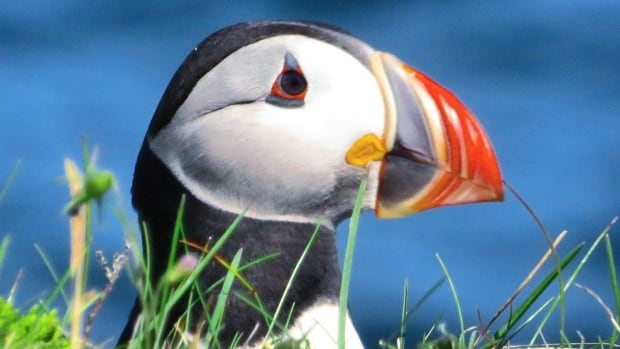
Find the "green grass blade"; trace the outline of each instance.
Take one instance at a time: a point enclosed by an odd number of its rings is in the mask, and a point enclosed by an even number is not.
[[[620,314],[620,295],[618,283],[617,275],[615,267],[615,262],[612,245],[608,235],[606,235],[605,238],[606,251],[608,259],[608,265],[610,273],[610,279],[613,292],[615,307],[616,305],[616,312]]]
[[[405,342],[406,338],[406,334],[408,314],[408,303],[409,285],[408,280],[405,280],[403,291],[403,298],[402,303],[403,303],[401,315],[401,321],[399,335],[399,339],[397,343],[398,348],[403,349],[407,347]]]
[[[15,179],[18,171],[21,164],[21,160],[18,160],[13,168],[10,173],[8,177],[0,190],[0,201],[1,203],[9,188]]]
[[[144,221],[143,226],[144,235],[143,233],[144,255],[139,258],[141,271],[144,271],[144,285],[141,285],[143,289],[140,289],[142,296],[147,297],[151,297],[154,293],[154,286],[151,282],[152,278],[151,274],[153,262],[153,256],[152,245],[150,235],[148,232],[148,228]]]
[[[238,270],[238,274],[241,275],[243,271],[244,271],[258,264],[263,263],[272,259],[280,255],[279,253],[272,253],[260,257],[239,267]],[[218,280],[211,285],[206,289],[205,293],[209,293],[215,290],[223,284],[224,280],[223,278]],[[250,292],[257,292],[254,288],[248,281],[243,278],[239,278],[238,281]]]
[[[422,305],[429,299],[431,295],[435,293],[443,284],[446,280],[445,276],[444,276],[432,285],[413,305],[407,309],[406,317],[401,323],[401,327],[403,323],[406,324],[415,312],[417,312]],[[398,329],[391,334],[386,342],[390,343],[394,341],[399,337],[400,329]],[[426,340],[423,340],[424,343]]]
[[[186,198],[185,195],[182,195],[178,208],[173,231],[173,235],[171,241],[170,251],[168,259],[167,266],[166,270],[170,270],[174,267],[176,259],[177,249],[179,242],[183,224],[182,221],[184,213],[185,203]],[[170,285],[166,282],[163,286],[160,303],[159,313],[162,314],[163,311],[168,299],[170,291]]]
[[[154,346],[147,342],[148,347],[155,347],[159,348],[166,335],[163,330],[168,315],[172,309],[195,284],[197,279],[200,274],[212,260],[221,247],[234,231],[243,218],[243,214],[239,214],[224,233],[216,242],[213,247],[209,249],[207,253],[201,256],[196,267],[189,276],[184,279],[169,295],[166,301],[162,302],[158,297],[151,297],[151,306],[158,307],[162,305],[156,315],[153,311],[144,318],[151,319],[143,323],[143,332],[149,333],[154,330],[156,334]],[[150,265],[151,253],[149,252],[150,248],[147,248],[147,267]],[[147,243],[147,247],[151,245],[148,239],[148,234],[144,234]],[[158,284],[158,290],[156,290],[155,295],[161,290]],[[147,296],[146,306],[149,306],[149,300]],[[148,284],[150,279],[146,278]]]
[[[572,284],[574,280],[580,272],[583,267],[589,259],[591,255],[598,246],[603,239],[609,230],[605,229],[597,238],[580,261],[576,268],[570,276],[566,283],[561,291],[565,292]],[[537,338],[542,334],[542,329],[550,317],[555,308],[557,307],[559,300],[555,299],[553,303],[544,318],[539,325],[535,333],[530,342],[531,346]],[[578,246],[580,250],[584,245],[583,243]],[[609,224],[607,228],[610,228]]]
[[[260,313],[263,317],[267,323],[272,323],[273,319],[272,315],[267,312],[261,303],[255,299],[250,299],[245,295],[239,292],[234,292],[235,296],[236,297],[249,306],[254,310]],[[276,322],[275,325],[281,330],[286,330]]]
[[[307,254],[313,243],[320,229],[322,222],[318,221],[312,235],[311,236],[302,253],[296,264],[286,285],[283,293],[278,304],[274,313],[273,318],[269,325],[266,337],[270,337],[274,326],[284,305],[286,298],[291,287]]]
[[[241,347],[242,334],[236,333],[233,338],[229,347],[231,349]]]
[[[132,341],[137,345],[130,345],[131,348],[138,347],[138,345],[145,347],[153,347],[153,334],[152,327],[154,327],[156,314],[157,304],[154,287],[151,281],[151,277],[153,254],[150,236],[146,223],[142,222],[144,254],[137,254],[136,258],[139,264],[139,269],[144,272],[143,278],[135,278],[134,281],[138,289],[138,295],[141,306],[141,314],[142,320],[140,324],[140,328],[137,332],[137,337]],[[136,243],[135,250],[139,250]]]
[[[457,308],[457,315],[459,320],[460,330],[461,335],[465,331],[464,320],[460,303],[457,292],[446,266],[442,260],[439,254],[436,254],[436,258],[437,258],[440,264],[450,288]],[[463,344],[459,347],[464,347],[464,342]]]
[[[528,296],[511,315],[511,316],[503,326],[494,333],[493,339],[498,340],[499,344],[496,345],[500,347],[506,345],[508,332],[515,327],[518,322],[525,314],[548,287],[558,276],[559,272],[563,271],[568,264],[574,260],[584,246],[583,242],[575,248],[562,260],[560,262],[559,268],[554,268],[541,282]],[[557,304],[559,298],[556,298],[556,304]]]
[[[64,286],[69,280],[71,276],[70,270],[68,270],[63,274],[62,278],[59,278],[51,263],[51,262],[39,245],[35,244],[35,249],[42,259],[54,281],[56,285],[53,290],[43,303],[42,307],[48,310],[52,302],[56,299],[58,294],[60,293],[66,305],[70,307],[71,301],[64,291]]]
[[[177,213],[173,230],[173,234],[171,242],[169,258],[168,257],[167,269],[171,268],[175,265],[176,261],[177,248],[179,243],[180,237],[182,234],[183,226],[183,222],[182,222],[184,214],[186,198],[184,194],[183,196],[182,194]]]
[[[217,337],[223,321],[226,302],[230,293],[233,283],[237,274],[235,271],[238,270],[242,255],[243,249],[239,249],[235,255],[230,265],[230,269],[225,276],[223,285],[217,299],[216,305],[214,309],[209,323],[207,343],[217,345]]]
[[[338,339],[338,349],[344,349],[346,336],[345,332],[349,290],[353,259],[354,249],[357,233],[359,220],[361,213],[364,195],[366,190],[366,180],[362,180],[359,189],[349,226],[349,230],[345,252],[340,290],[339,299]]]
[[[535,310],[533,314],[526,319],[517,327],[512,329],[512,332],[506,338],[505,342],[507,343],[529,324],[550,305],[555,298],[553,296],[542,305],[539,308]]]
[[[286,321],[285,322],[283,325],[284,328],[289,328],[290,326],[291,321],[294,314],[295,306],[295,304],[293,303],[290,310],[289,310]]]
[[[8,249],[9,243],[10,245],[10,240],[11,240],[9,236],[4,236],[0,245],[0,272],[1,272],[4,260],[6,256]]]
[[[90,154],[88,150],[88,147],[85,136],[81,138],[82,148],[82,155],[85,168],[85,170],[90,168],[91,163],[91,158]]]
[[[243,214],[239,214],[235,219],[231,225],[209,250],[207,254],[202,256],[196,268],[175,290],[170,296],[165,306],[164,313],[168,313],[172,308],[181,298],[193,284],[204,269],[213,258],[214,256],[234,231],[243,218]]]
[[[609,235],[609,231],[616,222],[619,217],[614,217],[605,229],[603,233],[605,234],[605,239],[606,253],[608,260],[608,266],[609,268],[611,285],[614,299],[615,309],[616,314],[620,314],[620,288],[619,288],[617,275],[615,267],[615,260],[612,246]],[[619,338],[620,334],[618,331],[614,331],[612,336],[609,341],[611,345],[615,345]],[[620,323],[620,315],[616,315],[616,321]]]

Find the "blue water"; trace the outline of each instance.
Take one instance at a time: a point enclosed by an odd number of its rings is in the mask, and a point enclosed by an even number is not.
[[[494,142],[506,180],[526,198],[554,237],[565,228],[569,233],[559,249],[564,254],[581,241],[591,244],[613,216],[620,213],[620,1],[549,1],[405,2],[387,1],[364,5],[357,1],[274,2],[168,2],[138,3],[76,0],[60,2],[39,1],[5,2],[0,8],[0,183],[19,162],[16,178],[0,204],[0,234],[13,237],[8,258],[0,273],[0,294],[6,295],[20,266],[24,271],[15,299],[26,307],[52,290],[54,281],[34,247],[38,243],[59,272],[67,269],[68,239],[66,218],[60,213],[68,194],[62,180],[62,158],[80,158],[80,136],[98,147],[98,164],[117,173],[118,193],[135,229],[128,196],[134,161],[149,120],[169,79],[191,48],[205,36],[224,26],[249,19],[312,19],[343,27],[379,49],[392,52],[454,91],[478,116]],[[435,256],[437,252],[447,265],[458,290],[467,326],[478,324],[477,311],[486,322],[517,287],[548,246],[532,219],[510,194],[505,203],[442,209],[400,220],[380,221],[367,214],[362,221],[355,257],[351,297],[352,316],[370,348],[397,329],[404,279],[409,280],[411,305],[443,275]],[[573,287],[567,291],[567,335],[576,340],[578,329],[590,340],[608,336],[613,329],[601,307],[580,289]],[[96,320],[92,338],[98,342],[114,340],[123,325],[134,294],[126,278],[119,283]],[[409,323],[411,337],[417,340],[440,315],[450,331],[457,332],[456,308],[446,284],[414,313]],[[610,307],[613,303],[605,255],[599,247],[576,281],[596,291]],[[95,234],[95,247],[110,255],[123,247],[121,228],[109,211],[103,213]],[[549,341],[558,340],[559,317],[556,312],[544,333]],[[92,272],[92,286],[102,289],[105,281],[96,267]],[[620,255],[620,229],[612,229],[612,243]],[[346,227],[341,226],[339,240],[344,247]],[[525,329],[522,341],[533,331]],[[118,207],[114,199],[108,205]]]

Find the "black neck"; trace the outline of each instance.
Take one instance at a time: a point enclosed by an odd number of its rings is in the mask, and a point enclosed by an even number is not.
[[[134,208],[138,211],[140,221],[146,224],[152,244],[154,283],[165,272],[178,208],[182,195],[186,198],[183,219],[183,226],[186,239],[203,247],[211,239],[211,245],[217,241],[238,215],[214,208],[198,200],[185,189],[145,144],[140,153],[136,167],[132,191]],[[244,271],[242,275],[256,291],[267,311],[273,314],[289,279],[315,229],[313,224],[276,221],[266,221],[244,217],[218,253],[219,256],[230,262],[237,251],[243,247],[242,265],[256,260],[266,255],[277,253],[277,257],[258,264]],[[294,317],[320,299],[337,299],[340,281],[335,232],[321,225],[315,240],[309,250],[287,297],[283,314],[287,314],[294,303]],[[236,333],[243,333],[244,341],[258,323],[259,327],[254,339],[264,338],[268,326],[262,315],[232,293],[229,297],[224,316],[224,326],[219,338],[226,348]],[[226,275],[227,271],[222,265],[213,261],[200,276],[199,284],[205,290]],[[193,324],[206,318],[204,308],[199,304],[191,309]],[[173,323],[186,311],[187,303],[182,302],[168,315]],[[253,299],[253,295],[237,280],[232,289]],[[130,335],[127,327],[120,340]],[[180,246],[177,257],[186,247]],[[129,328],[135,319],[130,319]],[[219,290],[214,290],[215,297]]]

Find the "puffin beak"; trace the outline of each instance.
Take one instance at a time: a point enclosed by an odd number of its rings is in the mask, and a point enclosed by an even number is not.
[[[408,66],[389,53],[375,52],[370,59],[371,69],[379,84],[385,104],[385,128],[382,138],[369,134],[362,137],[350,148],[346,159],[349,164],[366,167],[371,161],[380,161],[379,181],[375,209],[376,216],[384,218],[400,217],[424,210],[442,206],[503,200],[503,187],[498,162],[490,142],[482,127],[471,112],[449,91],[418,71]]]

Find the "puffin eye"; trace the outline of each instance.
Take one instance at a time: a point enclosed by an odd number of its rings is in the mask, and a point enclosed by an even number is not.
[[[307,88],[307,81],[297,61],[293,55],[287,52],[285,56],[284,65],[282,70],[273,83],[270,94],[266,99],[267,102],[273,104],[284,107],[298,107],[303,106]]]
[[[307,83],[305,78],[302,73],[294,70],[289,70],[281,74],[279,78],[279,86],[281,91],[284,92],[290,96],[298,96],[304,93],[307,87]]]

